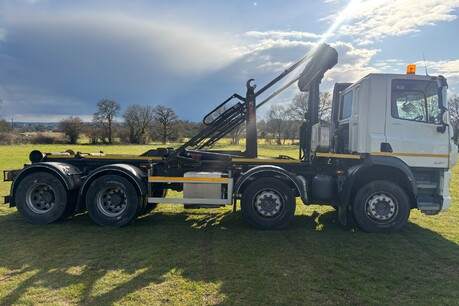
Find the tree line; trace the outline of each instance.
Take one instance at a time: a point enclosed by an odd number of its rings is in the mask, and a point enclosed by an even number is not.
[[[128,106],[122,116],[125,123],[117,123],[116,119],[120,116],[121,105],[113,99],[103,99],[98,101],[96,106],[97,110],[93,115],[93,119],[91,123],[84,123],[81,118],[73,116],[63,119],[59,124],[59,130],[67,136],[69,143],[76,143],[81,134],[85,134],[93,144],[97,143],[112,144],[116,139],[121,142],[135,144],[143,144],[147,143],[151,140],[156,141],[160,141],[164,144],[169,141],[179,141],[184,137],[189,137],[187,131],[192,131],[196,130],[199,124],[179,119],[175,112],[172,108],[161,105],[154,106],[134,104]]]

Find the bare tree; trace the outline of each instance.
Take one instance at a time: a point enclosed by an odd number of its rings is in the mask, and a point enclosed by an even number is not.
[[[97,104],[97,110],[94,114],[93,121],[103,128],[108,138],[108,143],[112,144],[112,129],[115,118],[119,113],[121,107],[119,103],[114,100],[110,99],[101,99]],[[105,134],[104,137],[105,139]]]
[[[83,129],[83,121],[81,118],[77,117],[70,116],[70,117],[62,120],[59,124],[59,130],[63,132],[68,138],[69,139],[69,143],[74,144],[76,144],[77,140],[78,140],[79,136]]]
[[[245,131],[245,126],[244,124],[240,124],[232,130],[228,135],[229,135],[231,144],[234,145],[239,145],[241,139]]]
[[[166,107],[162,105],[159,105],[154,108],[155,120],[159,122],[160,127],[162,142],[164,144],[166,143],[168,138],[174,133],[177,132],[175,128],[178,118],[173,109],[169,107]]]
[[[453,131],[453,139],[455,143],[457,143],[459,138],[459,97],[457,94],[453,94],[455,95],[450,96],[448,100],[449,115],[450,115],[451,124]]]
[[[91,144],[96,144],[99,142],[100,138],[100,133],[96,125],[92,124],[86,124],[83,129],[83,133],[84,133],[86,137],[88,137]]]
[[[281,105],[272,105],[267,114],[267,126],[268,130],[273,136],[276,142],[276,144],[280,145],[285,143],[285,140],[287,128],[287,111],[285,107]]]
[[[155,118],[155,113],[153,107],[149,106],[144,106],[135,104],[129,106],[125,112],[123,116],[124,117],[126,126],[129,128],[129,139],[130,143],[144,143],[144,136],[149,128],[152,124]]]
[[[288,108],[288,114],[291,119],[296,120],[303,121],[307,121],[309,114],[309,109],[308,104],[309,92],[298,94],[293,98],[292,102]],[[332,98],[330,92],[321,92],[319,96],[319,121],[325,123],[329,123],[331,119],[331,110]]]

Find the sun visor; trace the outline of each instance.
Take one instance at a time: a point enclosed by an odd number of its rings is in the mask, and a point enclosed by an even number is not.
[[[338,55],[337,50],[327,44],[322,43],[316,49],[311,52],[311,56],[299,78],[298,82],[298,86],[301,92],[305,92],[309,91],[311,85],[315,80],[320,82],[323,77],[325,72],[330,69],[337,64],[338,60]]]

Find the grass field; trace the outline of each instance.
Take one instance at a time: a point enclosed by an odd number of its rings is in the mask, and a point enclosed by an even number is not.
[[[187,304],[192,305],[213,304],[278,305],[321,304],[417,304],[459,304],[459,172],[454,170],[451,190],[454,200],[450,211],[434,216],[425,216],[413,210],[408,224],[400,233],[392,235],[367,234],[352,225],[345,228],[338,224],[336,213],[329,208],[314,206],[306,207],[298,202],[296,215],[289,227],[281,231],[260,231],[247,226],[240,212],[232,213],[230,208],[188,211],[179,206],[165,205],[126,228],[105,228],[95,225],[85,213],[61,222],[45,226],[36,226],[24,223],[16,211],[3,204],[0,209],[0,304],[91,304],[95,305],[116,304]],[[56,152],[70,148],[76,151],[141,154],[151,146],[116,146],[104,147],[51,145],[53,146],[16,146],[0,147],[0,170],[18,168],[28,160],[28,152],[37,148],[45,152]],[[261,154],[271,156],[282,154],[297,156],[297,147],[262,146]],[[1,182],[0,195],[8,194],[9,184]]]

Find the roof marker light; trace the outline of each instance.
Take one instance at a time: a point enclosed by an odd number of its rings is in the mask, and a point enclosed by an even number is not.
[[[406,74],[411,75],[417,74],[416,73],[416,65],[414,64],[408,64],[407,67]]]

